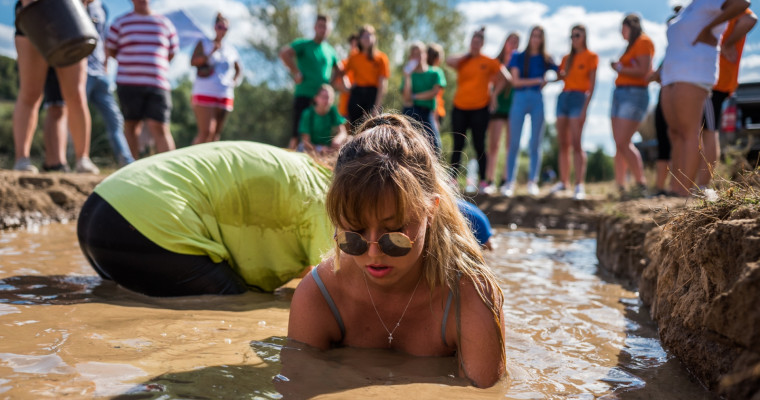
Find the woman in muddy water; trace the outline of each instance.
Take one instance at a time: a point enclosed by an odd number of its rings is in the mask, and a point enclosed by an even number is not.
[[[290,339],[322,350],[340,346],[364,348],[390,349],[418,356],[457,356],[460,374],[476,386],[485,387],[495,384],[505,373],[504,327],[502,309],[503,295],[494,276],[486,265],[477,242],[457,207],[455,190],[449,183],[449,175],[439,162],[420,127],[415,127],[404,117],[386,114],[367,120],[358,130],[358,134],[340,150],[326,201],[327,211],[335,227],[335,252],[304,278],[296,290],[292,301],[288,335]]]
[[[250,289],[269,292],[298,276],[308,267],[319,263],[322,255],[330,249],[333,228],[324,210],[324,200],[331,172],[315,162],[310,156],[252,142],[228,142],[198,145],[150,157],[120,169],[98,185],[81,210],[77,230],[80,245],[86,258],[101,277],[115,282],[128,289],[151,296],[175,296],[243,293]]]

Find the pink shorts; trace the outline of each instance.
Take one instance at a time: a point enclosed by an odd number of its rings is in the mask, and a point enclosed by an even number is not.
[[[204,106],[205,107],[220,108],[229,111],[233,110],[234,99],[230,98],[208,96],[204,95],[192,95],[192,105]]]

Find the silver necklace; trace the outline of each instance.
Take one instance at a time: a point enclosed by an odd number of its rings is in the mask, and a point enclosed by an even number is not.
[[[398,327],[406,312],[422,279],[422,274],[421,274],[410,298],[401,316],[395,325],[393,330],[389,330],[385,324],[377,309],[370,291],[366,277],[366,276],[362,271],[362,275],[364,279],[370,299],[377,316],[381,323],[384,328],[388,334],[388,347],[390,347],[393,339],[393,334]]]

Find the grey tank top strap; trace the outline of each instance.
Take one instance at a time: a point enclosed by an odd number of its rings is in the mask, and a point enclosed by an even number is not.
[[[331,297],[323,282],[319,276],[318,272],[316,267],[312,269],[311,274],[332,312],[339,326],[340,331],[341,335],[341,342],[345,335],[345,327],[344,323],[335,303]]]
[[[443,344],[447,346],[446,335],[446,331],[447,321],[450,310],[453,297],[453,291],[450,290],[446,303],[443,318],[441,330],[441,335]]]

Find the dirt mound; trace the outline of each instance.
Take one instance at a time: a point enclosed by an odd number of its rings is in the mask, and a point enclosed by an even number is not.
[[[34,174],[12,171],[0,171],[0,229],[8,229],[29,226],[42,223],[57,222],[75,219],[82,205],[93,189],[105,176],[98,175],[60,174]]]

